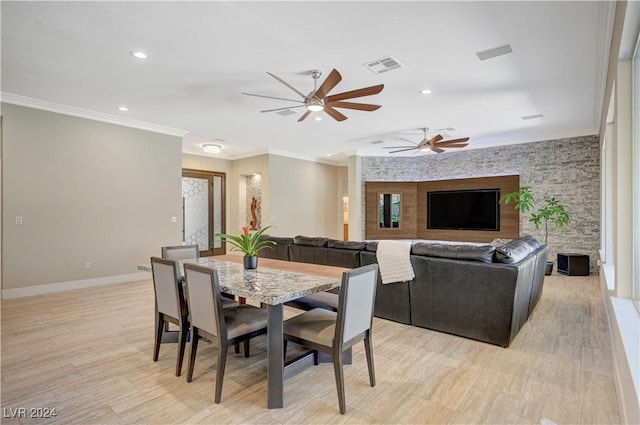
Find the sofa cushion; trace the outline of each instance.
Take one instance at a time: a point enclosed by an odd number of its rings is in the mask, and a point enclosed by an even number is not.
[[[327,240],[327,248],[333,248],[353,250],[364,250],[366,243],[357,241],[344,241],[332,239]]]
[[[524,241],[528,244],[535,250],[539,248],[542,244],[541,243],[538,239],[533,236],[529,235],[525,235],[520,238],[520,240]]]
[[[378,241],[368,241],[370,242],[366,242],[365,250],[368,251],[373,252],[377,252]]]
[[[458,259],[462,260],[479,261],[488,263],[492,263],[496,248],[490,245],[457,245],[433,243],[414,243],[412,247],[412,254],[417,255],[442,258]]]
[[[501,263],[510,264],[516,263],[522,260],[535,250],[528,242],[518,239],[496,248],[495,255],[496,260]]]
[[[325,247],[329,239],[325,237],[310,237],[298,235],[294,237],[293,243],[296,245],[300,245],[320,247]]]
[[[276,244],[289,245],[293,244],[294,239],[291,237],[281,237],[269,235],[264,235],[263,234],[262,239],[276,242]]]

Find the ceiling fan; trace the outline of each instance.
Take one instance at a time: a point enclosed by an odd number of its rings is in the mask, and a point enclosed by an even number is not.
[[[282,100],[300,103],[300,105],[272,109],[262,110],[261,113],[278,111],[296,108],[306,108],[304,114],[297,120],[300,122],[307,118],[313,112],[323,111],[333,118],[338,121],[344,121],[348,117],[334,108],[341,108],[365,111],[375,111],[382,106],[378,105],[344,101],[344,100],[373,95],[381,92],[385,85],[383,84],[367,87],[331,95],[327,95],[342,79],[341,74],[334,68],[318,88],[317,82],[321,75],[321,71],[317,70],[310,71],[310,74],[314,81],[314,89],[310,93],[306,95],[279,77],[269,72],[266,73],[296,93],[301,96],[302,100],[294,99],[289,99],[265,95],[246,93],[241,94],[252,96]]]
[[[412,150],[415,150],[423,152],[431,150],[437,153],[443,153],[445,148],[462,148],[467,146],[468,144],[469,137],[448,140],[444,140],[443,136],[439,134],[429,139],[427,137],[428,128],[421,128],[424,134],[423,139],[418,143],[402,138],[400,138],[414,145],[412,146],[406,146],[384,147],[387,149],[398,149],[389,153],[394,153]]]

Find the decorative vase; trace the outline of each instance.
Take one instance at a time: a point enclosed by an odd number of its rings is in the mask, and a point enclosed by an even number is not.
[[[245,269],[256,269],[258,264],[258,257],[256,256],[244,256],[243,259],[243,264]]]

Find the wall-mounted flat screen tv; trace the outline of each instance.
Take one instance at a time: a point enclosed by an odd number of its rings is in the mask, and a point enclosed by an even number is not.
[[[500,208],[499,204],[500,194],[500,189],[480,189],[476,190],[436,191],[427,192],[427,229],[471,230],[500,231]]]

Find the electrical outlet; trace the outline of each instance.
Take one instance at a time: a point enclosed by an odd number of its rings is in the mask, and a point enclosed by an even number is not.
[[[85,265],[85,270],[91,270],[92,266],[91,262],[86,262]]]
[[[170,218],[170,222],[172,223],[176,223],[177,221],[177,217],[175,216],[171,216]]]
[[[15,225],[19,226],[23,225],[23,217],[21,216],[16,216],[15,221]]]

